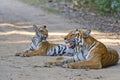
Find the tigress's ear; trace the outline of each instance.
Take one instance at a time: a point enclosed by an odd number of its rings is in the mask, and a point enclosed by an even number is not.
[[[35,32],[38,28],[37,25],[34,24],[33,27],[33,28]]]
[[[85,31],[83,35],[84,38],[85,36],[85,38],[89,36],[91,32],[90,28],[89,30]]]

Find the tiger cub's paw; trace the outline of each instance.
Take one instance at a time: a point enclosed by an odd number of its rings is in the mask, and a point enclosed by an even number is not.
[[[23,53],[25,54],[21,55],[21,57],[29,57],[31,56],[27,53]]]
[[[23,54],[23,52],[18,52],[15,54],[15,56],[19,56]]]
[[[28,53],[23,52],[19,52],[14,55],[16,56],[24,57],[28,57],[30,56],[26,54]]]

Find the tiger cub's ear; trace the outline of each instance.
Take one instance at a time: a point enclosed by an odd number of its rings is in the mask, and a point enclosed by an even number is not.
[[[90,28],[89,30],[88,30],[83,33],[83,37],[85,38],[89,36],[91,32]]]
[[[46,29],[47,26],[46,25],[42,26]]]
[[[34,31],[37,31],[38,28],[37,25],[34,24],[33,27]]]

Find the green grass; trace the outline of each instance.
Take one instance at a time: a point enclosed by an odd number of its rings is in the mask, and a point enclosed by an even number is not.
[[[20,0],[20,1],[31,4],[35,5],[39,5],[38,4],[47,2],[49,0]],[[56,2],[72,2],[72,0],[53,0]]]
[[[28,3],[34,5],[39,5],[39,4],[47,2],[47,0],[19,0],[25,3]]]
[[[55,2],[72,2],[72,0],[55,0]]]
[[[37,6],[38,5],[46,3],[48,0],[19,0],[21,1],[25,3],[26,3]],[[62,12],[60,10],[56,9],[43,6],[42,9],[45,11],[55,14],[60,14]],[[71,2],[73,0],[53,0],[56,2]]]
[[[48,1],[49,0],[21,0],[22,2],[27,3],[32,5],[36,5],[34,6],[41,4],[42,4]],[[43,5],[42,9],[45,11],[55,14],[59,14],[62,13],[58,10],[53,8],[45,7]],[[60,1],[61,0],[59,0],[59,1]]]
[[[61,13],[60,10],[59,10],[52,8],[46,7],[42,7],[43,10],[54,14],[60,14]]]

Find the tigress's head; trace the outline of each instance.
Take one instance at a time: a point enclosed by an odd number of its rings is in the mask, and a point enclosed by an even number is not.
[[[84,39],[88,37],[91,31],[92,30],[85,30],[87,31],[83,30],[75,29],[77,30],[74,30],[68,33],[64,38],[65,43],[68,43],[70,48],[75,48],[77,46],[81,46],[82,47],[84,43]]]
[[[38,27],[35,25],[33,25],[33,28],[36,34],[36,38],[37,37],[42,41],[46,41],[46,40],[48,37],[48,30],[46,29],[46,25],[39,27]]]

